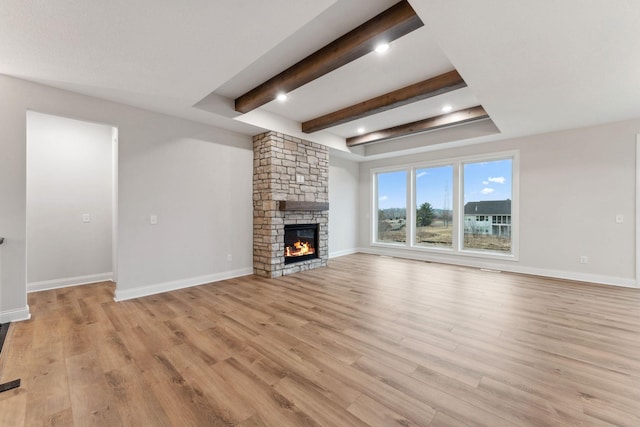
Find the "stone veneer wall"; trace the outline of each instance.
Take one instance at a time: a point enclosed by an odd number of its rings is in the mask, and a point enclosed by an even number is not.
[[[278,211],[278,201],[328,202],[328,181],[329,155],[327,147],[279,133],[270,131],[253,137],[254,164],[253,193],[253,266],[255,274],[267,277],[276,277],[327,265],[328,255],[328,211]],[[286,265],[284,263],[284,225],[319,223],[318,258]],[[305,177],[303,183],[297,182],[297,176]]]

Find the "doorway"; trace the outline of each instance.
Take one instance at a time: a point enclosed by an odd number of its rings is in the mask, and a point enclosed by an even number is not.
[[[117,177],[117,128],[109,125],[81,121],[32,111],[27,111],[27,292],[51,289],[105,281],[116,281]]]

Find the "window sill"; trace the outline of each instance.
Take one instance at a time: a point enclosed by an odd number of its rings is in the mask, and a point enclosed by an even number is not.
[[[450,256],[454,258],[479,258],[514,262],[518,262],[519,258],[512,253],[504,253],[474,250],[454,250],[453,248],[441,247],[410,246],[402,243],[395,243],[373,242],[369,244],[372,247],[384,248],[404,251],[416,253],[427,253]]]

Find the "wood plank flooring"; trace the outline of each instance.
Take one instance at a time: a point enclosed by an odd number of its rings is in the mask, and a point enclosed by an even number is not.
[[[330,260],[329,267],[276,279],[250,276],[119,303],[113,302],[113,284],[104,283],[29,294],[32,321],[12,323],[0,362],[0,383],[21,378],[23,387],[0,394],[0,426],[492,426],[640,426],[640,290],[601,286],[358,254]]]

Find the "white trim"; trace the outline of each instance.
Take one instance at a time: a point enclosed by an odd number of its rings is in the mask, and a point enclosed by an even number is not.
[[[411,251],[387,250],[372,247],[368,248],[360,248],[358,252],[370,254],[422,261],[426,261],[454,265],[523,274],[583,282],[633,288],[640,288],[635,279],[618,277],[587,274],[576,272],[526,267],[521,265],[510,263],[506,264],[494,262],[489,262],[483,259],[477,258],[464,258],[456,255],[448,256],[439,256],[432,253]]]
[[[636,258],[635,265],[636,287],[640,287],[640,134],[636,134],[636,139],[636,187],[635,191],[636,199],[635,227],[636,231]]]
[[[455,265],[517,272],[511,264],[512,258],[505,257],[497,260],[495,256],[491,257],[482,256],[485,254],[469,252],[464,258],[458,253],[451,251],[437,253],[433,250],[415,250],[415,248],[396,248],[371,247],[367,248],[360,248],[358,252],[407,259],[432,262]],[[504,264],[499,261],[506,262],[510,264]]]
[[[21,321],[28,320],[31,318],[30,310],[28,304],[24,308],[11,310],[0,312],[0,323],[4,323]]]
[[[413,162],[389,166],[373,168],[371,170],[372,173],[385,172],[390,172],[406,170],[412,168],[418,169],[439,167],[444,166],[453,166],[457,163],[462,163],[477,162],[499,160],[506,160],[520,153],[520,149],[514,149],[512,150],[508,150],[474,155],[458,156],[429,161]]]
[[[452,185],[451,211],[452,231],[452,243],[450,249],[453,254],[462,247],[462,241],[464,234],[464,207],[463,200],[460,199],[462,192],[462,188],[461,184],[463,167],[461,162],[455,162],[451,164],[453,168]],[[462,216],[455,212],[460,209],[461,206]]]
[[[244,268],[225,272],[167,282],[159,283],[151,285],[124,290],[120,289],[116,289],[114,299],[114,301],[118,302],[141,297],[167,292],[194,286],[202,285],[214,282],[253,274],[253,268]]]
[[[65,278],[37,282],[27,283],[27,291],[28,293],[62,288],[101,282],[113,280],[113,275],[110,271],[106,273],[103,273],[90,275]]]
[[[555,270],[551,270],[519,266],[514,273],[519,273],[574,281],[622,287],[633,288],[637,287],[634,279],[610,276],[606,276],[573,272]]]
[[[351,249],[344,250],[332,252],[329,253],[329,259],[354,254],[359,252],[360,251],[356,248]]]
[[[372,192],[370,195],[371,206],[369,226],[369,244],[374,243],[377,237],[378,219],[378,198],[377,194],[378,192],[377,173],[374,169],[370,169],[370,176],[369,181],[371,184],[370,188]]]
[[[112,280],[116,282],[116,289],[117,287],[118,261],[118,180],[118,172],[119,168],[118,157],[119,148],[118,141],[118,127],[112,127],[112,201],[111,205],[112,211],[112,225],[111,229],[112,247]]]
[[[415,167],[406,172],[406,193],[405,197],[406,199],[405,222],[405,246],[413,247],[415,243],[415,218],[416,214],[415,191]]]

